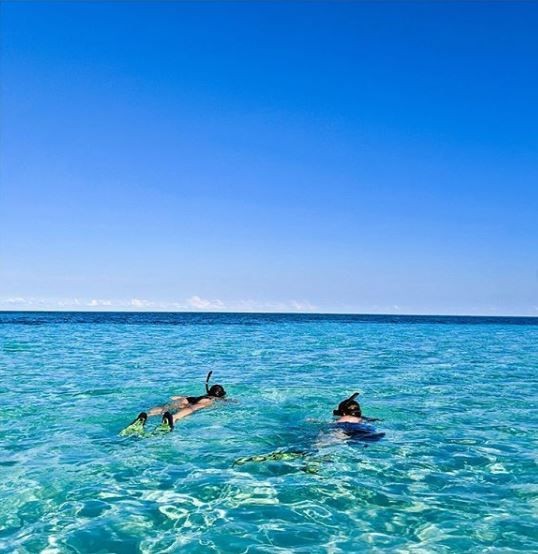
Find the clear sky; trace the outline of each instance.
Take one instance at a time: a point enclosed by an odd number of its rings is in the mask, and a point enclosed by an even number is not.
[[[222,2],[55,2],[1,2],[1,66],[0,309],[169,309],[538,315],[538,2],[404,2]]]

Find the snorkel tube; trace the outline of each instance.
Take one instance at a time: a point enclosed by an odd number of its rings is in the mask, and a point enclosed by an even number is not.
[[[208,384],[213,372],[212,370],[208,372],[205,382],[205,385],[206,393],[209,394],[209,386]]]
[[[209,381],[211,377],[213,372],[209,371],[206,378],[205,384],[206,392],[207,396],[215,398],[223,398],[226,394],[224,388],[220,385],[216,384],[209,387]]]
[[[337,409],[333,411],[333,415],[339,417],[344,416],[346,411],[346,409],[351,402],[353,402],[356,397],[361,393],[357,392],[354,392],[350,397],[343,401],[339,404]]]

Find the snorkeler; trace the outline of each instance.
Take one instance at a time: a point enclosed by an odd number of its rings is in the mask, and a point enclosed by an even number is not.
[[[133,431],[139,432],[143,431],[145,425],[148,417],[162,415],[161,429],[172,431],[176,422],[181,419],[188,416],[201,409],[211,406],[216,400],[224,398],[226,394],[225,389],[220,385],[216,384],[209,387],[209,381],[213,371],[209,371],[205,382],[206,394],[195,397],[175,396],[171,397],[170,402],[164,405],[154,407],[146,412],[141,412],[120,434],[129,434]]]
[[[233,465],[241,465],[252,462],[288,462],[303,458],[309,462],[300,469],[308,473],[317,473],[319,462],[329,460],[331,456],[320,455],[325,447],[344,441],[376,442],[385,436],[385,432],[377,432],[375,428],[367,423],[381,420],[377,418],[370,418],[362,415],[361,407],[355,399],[360,393],[356,392],[339,404],[337,409],[333,410],[333,415],[339,418],[335,423],[330,425],[330,433],[320,433],[315,443],[315,449],[302,450],[283,448],[265,454],[241,457],[235,461]]]
[[[365,441],[375,441],[385,436],[385,433],[378,433],[373,426],[366,424],[377,421],[381,421],[377,418],[370,418],[362,415],[362,411],[360,405],[355,399],[360,393],[356,392],[339,404],[337,409],[333,411],[333,415],[339,418],[335,423],[336,429],[342,432],[345,436],[354,438]]]
[[[168,407],[183,409],[189,409],[193,410],[195,406],[199,409],[209,406],[217,399],[224,398],[226,394],[225,390],[221,385],[216,384],[209,387],[209,381],[213,372],[209,370],[205,383],[206,394],[204,395],[193,397],[175,396],[171,397],[171,403],[162,407],[157,407],[150,410],[149,415],[158,415],[162,413],[162,409]]]

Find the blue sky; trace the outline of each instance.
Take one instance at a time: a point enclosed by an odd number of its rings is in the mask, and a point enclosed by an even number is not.
[[[0,309],[112,309],[290,311],[538,315],[538,4],[533,2],[293,3],[1,2],[1,62]]]

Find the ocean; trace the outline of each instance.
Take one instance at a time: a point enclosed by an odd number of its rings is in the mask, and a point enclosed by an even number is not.
[[[212,552],[248,553],[431,552],[538,552],[538,409],[538,318],[249,314],[77,313],[4,313],[0,313],[0,551],[61,553]],[[181,420],[172,433],[152,434],[160,419],[150,418],[145,436],[119,436],[120,431],[141,411],[165,403],[171,395],[203,395],[205,376],[212,369],[213,381],[226,387],[229,400]],[[386,435],[377,443],[354,440],[334,430],[332,411],[339,402],[357,390],[364,415],[382,419],[373,425]]]

